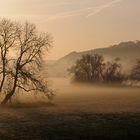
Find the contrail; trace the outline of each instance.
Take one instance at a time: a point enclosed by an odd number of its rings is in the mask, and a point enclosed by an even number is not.
[[[103,4],[99,6],[95,6],[87,7],[75,10],[72,10],[68,12],[56,13],[57,14],[43,15],[22,15],[22,17],[31,17],[35,18],[35,17],[39,18],[38,22],[42,21],[39,19],[43,19],[44,22],[44,20],[47,21],[51,21],[59,19],[63,19],[71,17],[80,16],[86,16],[84,17],[88,18],[97,14],[103,11],[103,10],[112,6],[115,5],[115,4],[120,2],[124,0],[112,0],[112,1],[103,5]],[[63,5],[69,5],[69,3],[60,3]],[[51,7],[53,5],[52,3]],[[57,5],[58,4],[54,5],[57,6]]]
[[[49,20],[53,20],[66,18],[71,17],[83,15],[86,11],[87,12],[90,13],[86,16],[87,18],[95,15],[99,13],[103,10],[112,6],[117,3],[121,2],[123,0],[114,0],[109,3],[96,7],[94,6],[82,9],[72,11],[59,14],[59,15],[50,16],[46,19]],[[94,12],[89,12],[92,11]]]
[[[89,17],[99,13],[103,10],[112,6],[117,3],[121,2],[123,0],[115,0],[111,2],[104,5],[98,7],[94,7],[95,11],[87,15],[87,17]],[[90,7],[90,9],[91,9],[91,8]]]

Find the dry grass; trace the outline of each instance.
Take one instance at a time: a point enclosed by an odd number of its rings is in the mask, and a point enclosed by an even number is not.
[[[73,85],[63,79],[54,79],[54,85],[57,92],[57,95],[53,101],[47,102],[44,97],[34,98],[34,96],[27,96],[17,97],[20,102],[16,102],[10,106],[0,107],[0,139],[5,140],[56,140],[94,140],[92,139],[98,140],[102,139],[111,140],[123,140],[140,139],[140,93],[138,88],[114,87],[87,86],[81,85]]]
[[[79,139],[83,140],[104,139],[109,140],[107,139],[116,140],[125,140],[136,139],[140,138],[140,113],[90,113],[92,112],[86,113],[80,112],[66,113],[62,113],[49,112],[51,111],[47,108],[51,108],[52,107],[48,107],[42,106],[44,107],[36,108],[12,108],[1,109],[0,118],[0,138],[3,140],[39,140],[79,140]]]

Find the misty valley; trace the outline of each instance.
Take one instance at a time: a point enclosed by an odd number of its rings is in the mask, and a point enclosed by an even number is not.
[[[140,27],[140,0],[47,0],[0,0],[0,140],[140,140]]]
[[[0,139],[5,140],[9,139],[14,140],[18,139],[29,140],[79,140],[77,139],[86,140],[100,139],[125,140],[140,138],[140,112],[140,62],[139,58],[140,46],[140,42],[138,41],[123,42],[117,45],[112,46],[108,48],[96,49],[79,53],[73,52],[55,61],[44,60],[44,52],[52,47],[52,37],[48,34],[37,34],[35,25],[28,23],[20,25],[4,18],[0,23],[0,42],[1,59],[0,68],[1,72],[0,91],[1,92],[0,97],[1,104],[0,109]]]

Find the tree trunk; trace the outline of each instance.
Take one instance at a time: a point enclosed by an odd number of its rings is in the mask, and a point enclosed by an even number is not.
[[[14,79],[13,87],[11,91],[6,95],[4,99],[1,103],[3,105],[8,104],[6,103],[11,102],[11,99],[15,92],[17,85],[18,76],[18,72],[19,68],[18,70],[19,66],[19,63],[17,63],[16,67],[17,65],[16,69],[16,73]]]
[[[15,91],[16,90],[13,90],[9,92],[5,97],[1,103],[3,105],[7,104],[9,102],[10,104],[11,100],[11,99]]]
[[[3,76],[0,87],[0,92],[1,92],[4,84],[5,78],[5,74],[3,74]]]
[[[2,59],[3,63],[3,67],[2,80],[0,86],[0,93],[2,91],[5,80],[5,75],[6,77],[5,72],[5,59],[4,58]]]

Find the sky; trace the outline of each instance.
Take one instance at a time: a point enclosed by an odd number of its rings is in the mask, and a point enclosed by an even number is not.
[[[58,59],[67,54],[73,51],[81,51],[105,47],[124,41],[130,41],[140,40],[140,0],[0,0],[0,16],[1,18],[5,17],[14,20],[22,22],[28,21],[35,24],[40,32],[49,32],[53,37],[54,42],[53,45],[54,47],[49,51],[48,59]]]

